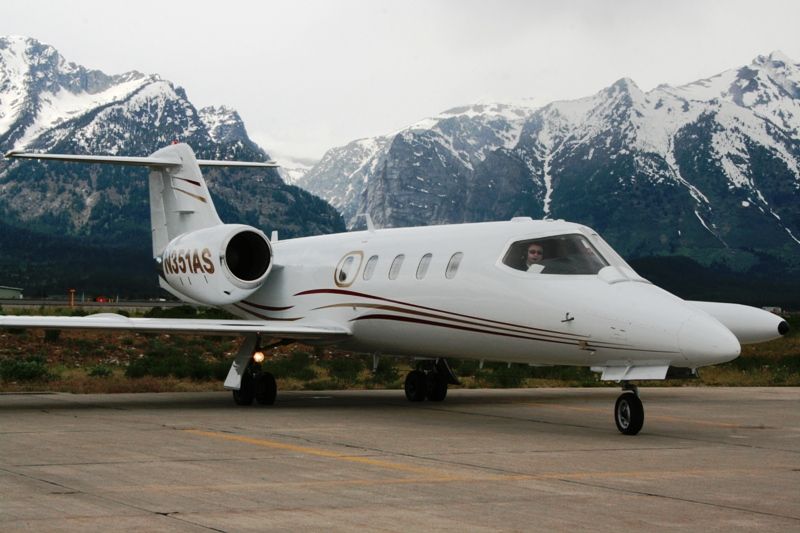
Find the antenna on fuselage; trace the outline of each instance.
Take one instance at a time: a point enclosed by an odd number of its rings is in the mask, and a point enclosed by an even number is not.
[[[376,229],[373,222],[371,217],[370,214],[366,213],[361,213],[356,216],[361,216],[365,217],[367,227],[367,231],[371,233],[374,233]]]

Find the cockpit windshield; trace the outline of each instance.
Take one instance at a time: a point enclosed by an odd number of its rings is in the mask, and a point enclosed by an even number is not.
[[[609,264],[587,239],[578,233],[556,236],[522,240],[512,244],[503,258],[503,263],[518,270],[534,273],[570,275],[594,275]]]

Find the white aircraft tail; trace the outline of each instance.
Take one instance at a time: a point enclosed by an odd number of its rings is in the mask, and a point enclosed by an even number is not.
[[[163,148],[146,157],[91,156],[10,152],[4,156],[8,158],[20,158],[43,159],[90,163],[145,166],[150,168],[149,187],[153,257],[160,257],[168,243],[178,236],[190,232],[222,224],[214,206],[205,181],[200,170],[200,166],[255,167],[277,167],[274,162],[261,163],[197,160],[193,151],[188,144],[176,143]]]
[[[158,257],[172,240],[181,234],[222,224],[192,149],[187,144],[174,144],[157,151],[150,157],[162,159],[176,160],[181,163],[175,165],[152,167],[149,178],[149,187],[153,257]]]

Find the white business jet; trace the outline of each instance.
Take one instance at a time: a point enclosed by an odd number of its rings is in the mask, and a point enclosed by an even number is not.
[[[405,393],[409,401],[444,401],[449,385],[459,383],[446,361],[447,357],[539,365],[573,365],[590,367],[604,379],[622,383],[623,393],[615,404],[615,422],[622,434],[638,434],[645,416],[634,381],[691,376],[698,367],[731,361],[740,354],[740,345],[770,340],[786,333],[789,325],[775,315],[756,308],[732,304],[684,301],[643,279],[591,228],[563,221],[515,218],[510,221],[376,230],[368,219],[367,231],[283,240],[269,239],[257,228],[220,221],[199,166],[276,166],[272,163],[198,161],[188,144],[172,144],[147,157],[109,157],[22,153],[8,153],[5,157],[148,166],[153,251],[162,287],[185,302],[223,308],[242,320],[195,320],[130,318],[113,314],[72,317],[1,316],[0,327],[105,329],[238,335],[244,339],[225,381],[237,404],[273,404],[278,392],[274,376],[261,370],[262,349],[272,344],[299,341],[314,344],[335,344],[343,349],[392,356],[415,356],[420,363],[405,379]]]

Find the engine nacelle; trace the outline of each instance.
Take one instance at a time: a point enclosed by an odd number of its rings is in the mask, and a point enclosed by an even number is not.
[[[172,289],[200,303],[217,306],[238,302],[248,297],[262,286],[272,268],[272,248],[264,233],[250,226],[235,224],[225,224],[191,232],[178,236],[167,245],[160,259],[163,277]]]

